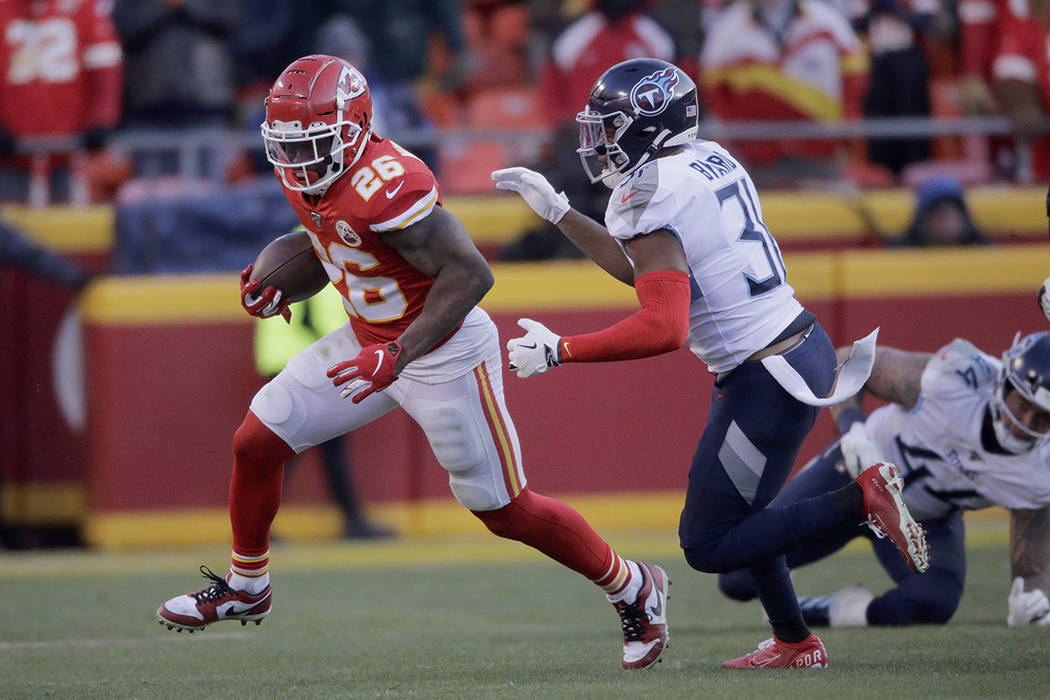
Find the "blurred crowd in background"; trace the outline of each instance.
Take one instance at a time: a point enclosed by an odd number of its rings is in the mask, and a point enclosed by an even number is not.
[[[490,170],[519,163],[539,168],[583,211],[597,215],[604,209],[603,191],[589,187],[577,168],[575,114],[584,106],[590,86],[605,68],[621,60],[645,55],[673,61],[695,76],[702,91],[702,135],[723,142],[744,161],[760,188],[921,186],[950,177],[958,187],[998,181],[1026,183],[1050,178],[1050,141],[1043,129],[1050,103],[1047,60],[1050,0],[291,0],[8,0],[0,4],[4,33],[0,98],[0,199],[34,204],[132,201],[168,193],[209,192],[270,176],[258,131],[268,86],[285,65],[301,54],[326,53],[345,57],[363,70],[373,91],[376,130],[418,153],[437,173],[446,194],[492,194]],[[508,252],[512,258],[560,254],[541,242]]]
[[[318,52],[344,57],[362,70],[372,90],[375,130],[417,153],[438,175],[447,204],[472,210],[470,233],[502,227],[496,244],[478,245],[489,259],[505,261],[579,257],[579,251],[553,227],[516,213],[521,200],[497,193],[489,176],[494,169],[520,164],[540,170],[581,211],[601,221],[609,194],[603,184],[589,184],[580,166],[575,115],[585,106],[590,88],[605,69],[622,60],[646,56],[673,61],[694,77],[701,91],[701,136],[719,141],[743,162],[761,190],[792,201],[796,228],[828,230],[808,195],[826,193],[854,213],[865,231],[858,237],[814,238],[814,245],[908,246],[979,245],[1005,238],[994,229],[979,231],[969,204],[978,185],[1032,185],[1050,180],[1049,0],[147,0],[1,0],[0,5],[0,314],[5,320],[0,345],[14,350],[0,369],[6,402],[0,404],[0,546],[33,546],[36,540],[13,538],[10,523],[34,523],[29,495],[40,478],[84,479],[83,412],[61,413],[72,428],[56,441],[51,431],[57,419],[39,419],[40,381],[63,309],[94,275],[238,271],[269,241],[298,224],[265,159],[259,129],[268,88],[286,65],[299,56]],[[362,516],[342,448],[328,445],[324,465],[343,515],[343,535],[373,537],[394,534]],[[887,231],[863,200],[882,191],[913,196]],[[52,215],[50,236],[28,235],[27,213]],[[42,510],[54,521],[80,523],[75,501],[65,512],[46,501]],[[89,224],[105,232],[84,249],[74,243]],[[71,260],[47,247],[49,242],[64,250],[93,253]],[[258,356],[260,378],[273,372]],[[1045,235],[1040,203],[1036,236]]]

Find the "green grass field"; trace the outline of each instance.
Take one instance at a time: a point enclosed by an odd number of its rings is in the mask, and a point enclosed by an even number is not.
[[[262,626],[221,623],[193,636],[171,632],[154,622],[154,609],[167,597],[200,587],[199,563],[223,571],[228,551],[213,548],[164,554],[0,553],[0,698],[263,698],[340,697],[554,698],[817,697],[1046,697],[1050,691],[1050,629],[1009,629],[1005,623],[1009,579],[1004,522],[970,530],[969,578],[960,611],[948,626],[899,630],[822,630],[832,666],[825,671],[731,672],[719,669],[720,661],[750,650],[768,635],[757,604],[735,604],[720,597],[714,576],[693,573],[681,558],[673,533],[606,533],[623,555],[660,562],[674,580],[669,608],[672,639],[663,663],[645,673],[621,671],[618,616],[590,584],[520,545],[486,537],[370,544],[284,544],[273,549],[274,611]],[[794,575],[799,593],[821,593],[862,581],[879,591],[889,582],[863,544]]]

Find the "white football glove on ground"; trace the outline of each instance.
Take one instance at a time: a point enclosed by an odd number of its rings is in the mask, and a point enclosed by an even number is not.
[[[1047,319],[1050,320],[1050,277],[1048,277],[1041,286],[1037,297],[1040,307]]]
[[[1042,590],[1024,591],[1024,578],[1016,577],[1013,581],[1008,600],[1009,614],[1006,622],[1010,627],[1025,626],[1030,624],[1042,626],[1050,625],[1050,601]]]
[[[841,436],[840,443],[845,469],[852,479],[856,479],[863,470],[883,460],[880,450],[871,437],[863,422],[858,421],[853,423],[848,431]]]
[[[553,187],[543,175],[523,167],[512,167],[493,171],[490,176],[496,183],[497,189],[513,191],[519,193],[536,214],[555,225],[561,220],[570,208],[568,199],[564,192],[556,193]]]
[[[527,378],[537,374],[541,374],[560,364],[558,360],[558,349],[560,338],[542,324],[531,319],[523,318],[518,320],[518,325],[527,332],[525,336],[508,340],[507,345],[510,371],[515,372],[519,378]]]

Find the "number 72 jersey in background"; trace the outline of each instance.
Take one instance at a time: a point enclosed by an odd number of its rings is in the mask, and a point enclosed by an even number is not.
[[[434,175],[421,160],[389,140],[373,134],[356,162],[315,203],[299,192],[284,187],[284,193],[312,240],[316,252],[331,280],[344,297],[344,304],[355,333],[363,345],[395,341],[421,310],[433,280],[415,268],[394,249],[382,242],[380,234],[405,228],[425,218],[441,200],[439,188]]]
[[[123,68],[122,50],[110,15],[112,3],[105,0],[51,0],[32,2],[5,0],[0,2],[0,29],[3,33],[0,54],[0,91],[4,92],[0,105],[0,124],[16,137],[69,137],[96,126],[114,127],[120,117]]]
[[[610,235],[621,242],[662,229],[670,230],[679,240],[686,255],[692,287],[689,344],[691,351],[707,363],[711,373],[728,371],[774,340],[803,310],[787,280],[787,274],[779,248],[763,221],[757,191],[743,167],[721,146],[712,141],[696,141],[682,146],[680,152],[650,161],[616,186],[610,197],[605,218]]]

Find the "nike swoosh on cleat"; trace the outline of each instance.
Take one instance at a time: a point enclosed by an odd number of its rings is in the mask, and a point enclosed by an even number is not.
[[[661,594],[657,594],[657,604],[650,606],[650,610],[651,610],[654,617],[659,617],[663,612],[663,597]]]
[[[750,667],[763,667],[768,665],[781,657],[781,653],[776,655],[768,658],[761,661],[762,662],[756,662],[753,658],[749,662]]]
[[[231,601],[217,606],[216,611],[220,618],[243,613],[250,609],[254,604],[251,605],[235,601]],[[226,606],[224,611],[223,606]]]

